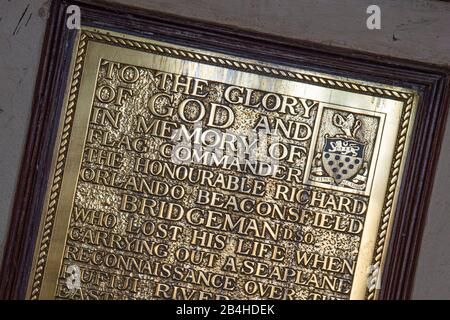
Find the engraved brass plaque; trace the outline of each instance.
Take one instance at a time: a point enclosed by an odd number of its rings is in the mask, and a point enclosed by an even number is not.
[[[91,28],[83,27],[77,35],[60,123],[28,290],[29,299],[376,299],[379,277],[382,271],[417,102],[417,94],[409,89],[344,78]]]

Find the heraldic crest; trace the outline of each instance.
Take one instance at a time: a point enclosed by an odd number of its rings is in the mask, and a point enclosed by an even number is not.
[[[311,179],[318,182],[325,183],[358,190],[364,190],[366,186],[368,170],[367,162],[364,161],[366,149],[366,144],[357,139],[356,135],[361,126],[361,121],[356,118],[354,114],[350,113],[345,117],[338,113],[335,113],[332,118],[332,124],[336,127],[341,129],[342,133],[331,137],[328,133],[323,136],[323,146],[321,151],[314,158],[314,166],[311,173]]]

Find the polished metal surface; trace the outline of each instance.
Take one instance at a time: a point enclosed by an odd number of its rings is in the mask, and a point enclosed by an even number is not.
[[[389,236],[405,157],[414,120],[417,94],[409,89],[349,79],[106,31],[85,27],[78,33],[57,141],[28,292],[28,297],[34,299],[375,299]]]

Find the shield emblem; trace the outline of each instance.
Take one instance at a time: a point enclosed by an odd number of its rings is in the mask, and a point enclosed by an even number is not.
[[[363,163],[365,147],[364,144],[352,139],[335,137],[331,138],[326,136],[322,156],[322,163],[325,171],[329,176],[333,178],[336,184],[340,184],[343,180],[347,180],[354,177],[360,169]]]

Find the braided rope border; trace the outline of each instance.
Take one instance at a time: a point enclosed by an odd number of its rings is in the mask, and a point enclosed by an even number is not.
[[[393,210],[393,204],[399,176],[405,144],[414,102],[414,97],[412,96],[406,101],[406,105],[402,115],[402,122],[397,139],[395,151],[395,155],[391,169],[390,177],[380,222],[377,239],[372,265],[372,271],[370,275],[369,286],[367,292],[367,300],[374,300],[377,292],[377,286],[381,272],[381,264],[384,251],[386,244],[386,240],[390,217]]]
[[[76,57],[69,95],[66,110],[64,122],[64,126],[62,130],[57,158],[56,162],[54,175],[50,191],[49,200],[41,238],[39,252],[37,258],[33,282],[31,289],[30,299],[34,300],[38,299],[40,294],[43,276],[50,244],[57,207],[60,193],[61,183],[63,176],[66,159],[70,138],[74,116],[75,109],[82,72],[82,67],[86,52],[87,39],[85,35],[81,34]]]
[[[405,145],[414,99],[412,94],[399,91],[318,76],[250,63],[245,63],[240,61],[172,48],[150,43],[122,38],[120,37],[83,30],[81,34],[71,86],[60,145],[52,187],[37,261],[35,269],[35,274],[31,291],[31,299],[38,299],[41,289],[42,279],[47,257],[59,195],[69,140],[71,132],[73,118],[82,70],[81,70],[86,51],[86,46],[89,39],[102,42],[110,43],[156,54],[182,58],[244,71],[263,74],[298,81],[349,91],[365,94],[372,94],[390,98],[394,98],[406,101],[406,107],[402,116],[401,130],[398,136],[396,152],[391,169],[389,184],[380,225],[378,233],[377,245],[373,265],[375,266],[368,291],[367,299],[371,300],[375,298],[376,288],[376,281],[380,268],[385,245],[390,216],[392,212],[396,186],[398,181],[401,162]]]
[[[403,99],[407,99],[412,95],[408,93],[382,88],[323,77],[271,67],[250,63],[238,61],[227,58],[213,56],[181,49],[177,49],[156,44],[134,40],[127,39],[115,36],[98,33],[84,30],[84,33],[88,38],[102,42],[111,43],[156,54],[169,56],[177,58],[183,58],[219,66],[272,76],[319,85],[366,94],[373,94],[391,98]]]

